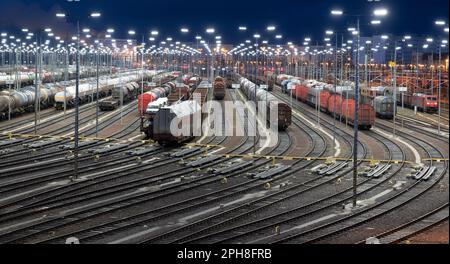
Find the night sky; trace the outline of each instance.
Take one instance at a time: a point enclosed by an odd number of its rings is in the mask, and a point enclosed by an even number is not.
[[[216,1],[194,0],[190,1],[172,0],[82,0],[77,3],[69,3],[65,0],[1,0],[0,31],[18,29],[26,27],[34,31],[49,26],[59,33],[66,32],[73,34],[76,17],[80,17],[83,25],[100,31],[110,27],[116,28],[115,38],[126,38],[126,32],[130,29],[134,29],[140,37],[145,32],[147,36],[152,28],[160,31],[160,38],[170,36],[177,40],[190,41],[198,34],[204,36],[206,27],[214,27],[217,35],[222,35],[224,44],[241,42],[256,32],[262,34],[262,39],[269,39],[273,44],[275,33],[270,34],[265,31],[267,25],[272,24],[277,26],[276,33],[283,35],[282,43],[289,41],[300,43],[304,37],[310,36],[314,40],[323,40],[325,29],[341,30],[351,25],[355,18],[351,17],[334,18],[329,15],[332,8],[338,7],[351,14],[369,15],[376,5],[386,7],[391,12],[381,25],[374,27],[369,25],[370,17],[362,17],[363,25],[361,29],[363,35],[387,33],[402,35],[406,33],[416,35],[443,35],[443,31],[434,26],[434,21],[439,18],[448,21],[449,0],[384,0],[375,4],[362,0],[347,1],[343,0],[272,0],[246,1],[240,0]],[[63,11],[69,16],[67,24],[55,18],[56,11]],[[88,19],[89,12],[99,10],[103,16],[97,20]],[[180,26],[187,26],[191,31],[186,36],[180,37]],[[248,27],[248,33],[238,32],[237,27],[242,24]]]

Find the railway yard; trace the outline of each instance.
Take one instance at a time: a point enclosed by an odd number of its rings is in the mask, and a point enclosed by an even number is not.
[[[65,113],[52,108],[41,111],[37,135],[33,134],[33,114],[25,114],[0,124],[2,132],[0,144],[2,161],[0,165],[1,206],[0,241],[4,243],[64,243],[68,237],[76,237],[83,243],[364,243],[368,237],[378,237],[382,243],[400,243],[408,238],[448,220],[448,124],[442,124],[442,134],[436,135],[436,115],[424,113],[417,119],[412,110],[402,109],[397,120],[397,136],[392,138],[393,121],[377,119],[372,130],[361,130],[358,145],[358,201],[356,209],[352,207],[352,127],[336,121],[336,149],[333,149],[333,117],[324,114],[317,116],[317,111],[284,93],[276,83],[270,93],[278,101],[292,107],[292,125],[269,140],[275,140],[273,147],[258,146],[256,153],[252,153],[254,136],[201,136],[177,146],[165,146],[146,138],[140,131],[140,119],[136,98],[119,109],[99,112],[99,135],[95,137],[95,101],[80,105],[79,171],[77,177],[73,176],[73,108]],[[225,89],[224,101],[237,101],[249,103],[242,89]],[[213,100],[213,89],[206,89],[206,100]],[[255,118],[250,110],[241,119]],[[207,123],[210,118],[208,114],[202,118]],[[238,76],[234,75],[230,81],[235,83]],[[224,122],[234,122],[225,118]]]
[[[195,42],[178,41],[170,37],[158,44],[154,41],[161,33],[152,29],[149,39],[116,40],[111,43],[112,28],[103,35],[78,24],[77,35],[55,45],[37,38],[35,43],[16,45],[10,33],[2,33],[0,48],[0,244],[358,244],[448,244],[449,177],[448,42],[429,38],[424,43],[439,43],[439,55],[413,53],[411,64],[400,62],[397,52],[401,50],[394,41],[392,58],[376,65],[375,44],[364,38],[366,46],[373,44],[372,51],[360,49],[359,29],[352,29],[348,42],[328,29],[324,45],[311,46],[309,37],[300,45],[292,44],[282,45],[260,40],[260,33],[238,45],[226,45],[212,27],[205,34],[214,35],[215,44],[202,36],[195,37]],[[42,36],[55,37],[52,29],[46,28]],[[404,36],[402,48],[406,50],[411,38]],[[131,29],[126,37],[132,38],[137,32]],[[448,36],[448,24],[437,20],[445,27]],[[181,32],[186,35],[190,30],[182,27]],[[55,17],[64,18],[66,14],[58,13]],[[240,26],[242,35],[248,28]],[[330,13],[336,15],[343,12],[335,10]],[[265,31],[276,31],[273,25]],[[380,39],[396,38],[383,35]],[[100,12],[90,17],[100,17]]]

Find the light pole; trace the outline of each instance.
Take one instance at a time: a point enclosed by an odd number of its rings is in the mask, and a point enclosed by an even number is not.
[[[213,65],[208,65],[207,67],[209,70],[209,76],[207,70],[208,79],[209,81],[210,79],[211,83],[214,78],[214,59],[213,54],[214,53],[210,52],[209,45],[209,40],[208,43],[205,43],[208,48],[208,50],[210,54],[210,56],[208,56],[212,62],[208,63]],[[207,34],[211,34],[210,35],[215,33],[215,29],[213,28],[207,28],[206,31]],[[213,71],[212,73],[211,75],[211,71]]]
[[[145,68],[144,66],[145,62],[144,58],[145,48],[145,36],[143,33],[142,37],[141,52],[141,86],[141,94],[145,93],[144,92],[144,76]],[[141,104],[142,105],[144,104],[142,100]],[[143,100],[143,99],[143,95],[142,97],[141,95],[142,99]]]
[[[200,67],[201,69],[199,62],[199,58],[200,56],[196,53],[195,52],[194,61],[195,59],[194,68],[194,72],[195,74],[195,69],[197,69],[197,73],[200,77],[201,75]],[[197,52],[199,48],[199,40],[200,42],[202,38],[201,36],[197,36],[195,37],[196,41],[196,48]]]
[[[442,114],[441,109],[442,111],[441,107],[442,79],[442,47],[446,47],[446,44],[449,42],[446,40],[442,40],[442,44],[439,47],[439,56],[438,73],[439,77],[438,75],[438,132],[439,136],[441,133],[441,116]]]
[[[99,109],[99,58],[100,60],[98,47],[97,45],[96,52],[96,134],[95,134],[97,139],[98,137],[98,127]]]
[[[393,119],[393,136],[395,139],[396,133],[396,128],[397,108],[397,51],[401,49],[400,47],[397,47],[397,43],[398,42],[394,41],[394,60],[392,68],[393,72],[393,79],[394,77],[393,84],[393,90],[394,96],[393,100],[394,100]]]
[[[155,30],[153,30],[150,32],[150,36],[149,40],[152,42],[155,42],[156,38],[159,34],[159,31]],[[154,60],[157,61],[158,56],[159,52],[156,53],[157,58]],[[155,67],[156,70],[158,70],[158,67]],[[160,59],[162,56],[161,54]],[[161,60],[162,62],[162,59]]]
[[[64,98],[66,98],[67,89],[68,83],[68,78],[69,62],[70,50],[69,52],[68,36],[67,36],[66,40],[67,40],[65,48],[66,49],[65,56],[65,61],[64,59],[65,64],[64,81],[65,79],[64,88]],[[64,121],[66,117],[66,113],[67,107],[66,100],[64,100]]]
[[[184,59],[182,59],[186,56],[187,58],[187,62],[188,66],[187,71],[188,73],[191,69],[190,57],[189,55],[184,55],[183,57],[183,54],[180,54],[181,60],[181,66],[183,66]],[[180,30],[180,31],[182,34],[186,34],[189,33],[189,29],[186,27],[182,27]],[[183,68],[181,68],[182,73],[183,72]],[[181,42],[180,45],[181,47]]]
[[[245,74],[246,66],[244,66],[244,63],[243,58],[244,60],[242,53],[239,53],[241,54],[241,58],[239,61],[239,54],[238,56],[238,74],[240,74],[240,67],[241,69],[240,63],[241,65],[241,62],[244,67],[244,76]],[[247,31],[247,27],[245,26],[239,26],[239,28],[238,28],[240,32],[244,32]],[[243,44],[240,45],[243,49],[245,45]]]
[[[79,148],[78,150],[79,144],[79,96],[80,66],[80,23],[78,18],[77,20],[76,46],[76,75],[75,98],[74,102],[75,106],[75,122],[74,127],[75,125],[74,138],[74,179],[78,179],[78,164]],[[96,19],[102,15],[98,12],[94,12],[89,16]],[[59,13],[55,15],[59,18],[63,18],[67,16],[63,13]],[[68,0],[68,2],[78,2],[80,1]]]
[[[353,207],[356,207],[357,203],[357,179],[358,173],[357,169],[358,163],[357,159],[358,157],[358,143],[359,121],[359,60],[360,38],[360,21],[358,15],[357,20],[357,50],[355,66],[356,65],[355,88],[355,103],[354,138],[354,149],[353,172]]]
[[[333,150],[336,151],[336,107],[337,82],[337,59],[338,41],[338,37],[337,32],[335,35],[332,30],[328,30],[324,33],[326,33],[326,35],[334,35],[335,37],[335,43],[334,58],[335,62],[334,69],[334,98],[333,117]]]
[[[38,62],[40,59],[40,33],[39,34],[39,38],[36,34],[36,50],[35,55],[36,53],[35,60],[35,109],[34,120],[34,134],[37,135],[37,124],[38,116],[37,118],[38,113],[39,95],[38,97],[39,92],[39,88],[38,69]]]
[[[145,36],[146,35],[142,34],[141,53],[141,94],[145,93],[144,92],[144,74],[145,68],[144,66],[145,62],[144,58],[145,48]],[[123,92],[121,88],[121,123],[122,125],[123,97]],[[133,36],[137,33],[133,30],[129,30],[128,33],[131,36]],[[150,34],[153,36],[155,36],[159,34],[160,33],[156,31],[152,31]],[[145,114],[145,110],[143,107],[141,110],[141,115]],[[141,96],[141,106],[143,106],[143,100],[143,96]],[[154,37],[150,37],[150,41],[155,41]]]
[[[256,155],[256,144],[258,133],[258,123],[257,121],[258,117],[257,98],[257,88],[255,83],[254,94],[255,113],[255,121],[256,119],[255,128],[255,133],[253,151],[253,155]],[[257,64],[256,71],[256,75],[258,75],[258,51],[259,47],[258,44],[258,40],[261,36],[258,34],[254,34],[256,49],[256,60]]]
[[[445,47],[447,43],[448,45],[448,40],[442,40],[442,44],[439,47],[439,54],[438,73],[438,133],[440,136],[441,132],[441,102],[442,76],[442,70],[441,66],[442,60],[442,47]],[[447,22],[440,20],[438,20],[434,23],[438,26],[445,26]]]
[[[78,145],[79,141],[78,137],[79,129],[79,73],[80,53],[79,48],[80,44],[79,21],[77,21],[77,38],[76,36],[77,41],[76,64],[76,80],[75,101],[75,122],[74,143],[74,179],[78,179]]]
[[[359,116],[359,96],[360,91],[359,82],[359,66],[360,44],[360,15],[357,15],[357,25],[356,32],[353,32],[353,35],[357,35],[356,52],[356,58],[355,65],[356,69],[355,84],[355,104],[354,127],[353,157],[353,207],[356,207],[357,203],[357,193],[358,161],[358,150]],[[385,9],[376,9],[373,13],[376,17],[382,16],[386,16],[389,12]],[[339,16],[345,15],[342,10],[332,10],[330,15]]]

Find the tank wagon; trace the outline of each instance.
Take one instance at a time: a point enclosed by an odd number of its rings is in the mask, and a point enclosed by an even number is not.
[[[122,73],[112,78],[99,80],[99,97],[103,97],[111,94],[111,89],[116,86],[126,83],[140,81],[142,77],[141,73],[138,71],[134,71],[132,72]],[[63,109],[64,103],[69,107],[74,106],[75,102],[75,86],[68,86],[65,92],[60,92],[55,95],[55,107],[59,110]],[[97,92],[97,88],[96,83],[92,82],[87,82],[89,83],[79,84],[79,97],[78,99],[80,103],[84,103],[89,101],[96,97]],[[155,75],[155,71],[144,71],[144,79],[151,77]]]
[[[8,90],[0,91],[0,116],[5,117],[10,108],[12,114],[14,114],[34,111],[34,107],[36,98],[35,93],[35,86],[27,86],[18,90],[9,92]],[[54,84],[52,85],[39,86],[38,100],[41,109],[43,109],[53,105],[54,101],[54,97],[57,92],[64,88],[59,85]]]
[[[155,88],[160,87],[165,84],[169,82],[173,82],[175,79],[175,78],[172,74],[172,73],[158,71],[158,72],[154,73],[156,74],[150,78],[153,81],[144,83],[143,91],[146,92],[153,90]]]
[[[171,87],[167,85],[166,86],[154,88],[154,89],[138,96],[138,111],[141,115],[144,114],[146,109],[149,104],[150,103],[155,101],[160,98],[167,97],[171,91]]]
[[[155,85],[157,87],[169,82],[173,81],[177,78],[172,74],[174,73],[166,72],[158,72],[158,74],[154,76],[151,77],[152,81]],[[149,91],[150,90],[156,87],[150,87],[149,87]]]
[[[135,82],[131,82],[129,83],[124,85],[120,85],[112,88],[111,97],[111,99],[105,100],[99,102],[99,108],[103,111],[108,111],[117,109],[121,103],[125,104],[135,99],[138,93],[139,89],[139,84]]]
[[[143,115],[148,104],[162,97],[167,97],[167,96],[171,97],[174,92],[178,89],[178,91],[184,90],[188,86],[184,85],[182,87],[176,88],[176,84],[173,82],[167,82],[158,87],[156,87],[148,91],[143,94],[138,96],[138,112],[142,115]],[[174,100],[177,101],[179,100]]]
[[[11,80],[20,82],[22,86],[32,85],[34,81],[35,77],[34,69],[31,71],[21,71],[17,72],[17,76],[15,73],[12,75],[0,72],[0,87],[7,87],[7,82]],[[65,70],[61,69],[62,70],[51,71],[47,71],[43,70],[40,74],[40,78],[43,83],[56,82],[65,80],[66,76]],[[81,67],[80,70],[80,78],[86,78],[90,75],[92,76],[93,70],[85,67]],[[67,78],[68,80],[76,78],[76,72],[74,67],[70,67],[67,71]],[[106,74],[110,72],[110,69],[99,69],[99,74]]]
[[[267,121],[270,125],[270,115],[273,111],[276,106],[278,107],[278,130],[285,130],[291,125],[292,121],[292,110],[290,106],[282,102],[278,101],[272,94],[265,90],[261,89],[247,79],[242,77],[240,79],[241,88],[244,93],[250,101],[266,101],[268,102],[266,112],[267,110]],[[256,99],[255,96],[255,88],[256,90]]]
[[[12,115],[28,112],[33,112],[35,108],[35,85],[23,87],[17,90],[12,90],[10,95],[8,90],[4,90],[0,92],[0,119],[6,116],[10,107]],[[67,93],[67,89],[72,86],[75,87],[75,80],[67,81],[53,83],[48,83],[43,85],[39,85],[39,105],[40,109],[44,109],[55,105],[55,96],[59,93],[64,94],[64,87],[66,87],[66,95]],[[95,81],[91,78],[80,80],[83,82],[91,82]],[[61,106],[63,109],[63,104]]]

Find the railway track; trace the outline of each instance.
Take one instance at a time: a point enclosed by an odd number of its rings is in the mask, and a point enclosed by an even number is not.
[[[435,154],[434,152],[433,154]],[[415,141],[415,140],[414,139],[414,141]],[[303,233],[302,234],[303,236]]]
[[[274,227],[278,224],[276,223],[267,224],[266,221],[273,220],[277,217],[284,217],[286,222],[289,214],[296,210],[300,210],[300,208],[295,208],[277,215],[267,217],[263,219],[258,219],[249,223],[247,219],[244,224],[206,235],[201,233],[203,233],[223,225],[235,223],[239,217],[247,217],[252,213],[256,213],[258,209],[244,212],[238,217],[229,219],[228,221],[218,223],[210,227],[204,229],[187,237],[181,238],[172,242],[178,243],[182,242],[189,243],[213,243],[224,242],[229,243],[230,241],[239,242],[243,242],[238,240],[231,240],[234,239],[241,238],[251,233],[263,230],[264,229]],[[317,204],[324,201],[335,197],[351,190],[351,188],[325,199],[313,202],[311,205]],[[397,153],[391,153],[392,158],[399,158],[398,155],[403,156],[401,149],[397,146]],[[296,194],[283,198],[282,200],[298,196],[300,194]],[[386,150],[395,149],[391,146],[386,146]],[[277,202],[268,203],[272,206],[277,204]],[[253,228],[252,232],[246,231],[245,228],[249,229]],[[378,184],[367,190],[377,187]],[[344,201],[338,201],[337,204],[338,204]],[[366,184],[369,180],[364,181]],[[263,226],[265,222],[267,226]],[[255,229],[255,226],[259,228]],[[331,205],[326,207],[333,206]]]
[[[425,214],[415,218],[408,222],[384,232],[376,235],[374,237],[378,238],[382,244],[394,244],[399,243],[420,234],[433,228],[434,227],[439,225],[444,222],[448,221],[449,217],[449,203],[447,202],[441,206]],[[362,244],[366,243],[366,240],[357,242],[358,244]]]
[[[24,170],[16,169],[8,173],[3,173],[2,178],[11,177],[15,178],[11,181],[0,183],[0,193],[22,190],[29,187],[46,182],[68,177],[67,170],[70,170],[73,162],[70,159],[56,164],[47,163],[40,166],[37,164],[31,168],[23,169]],[[93,161],[93,157],[96,155],[90,154],[92,155],[80,157],[79,162],[92,161],[92,163],[85,163],[83,168],[80,169],[80,173],[108,168],[116,162],[123,161],[122,158],[113,158],[106,160],[101,160],[105,163],[101,164],[97,161]],[[112,135],[114,138],[121,139],[136,131],[139,127],[139,123],[137,119],[132,125],[121,130]],[[85,147],[80,147],[81,151],[88,149],[88,148],[99,147],[106,143],[99,142]],[[43,170],[47,170],[54,167],[60,167],[57,169],[53,169],[51,172],[37,173]],[[113,155],[125,150],[121,149],[107,153]],[[85,168],[87,166],[96,166],[90,170]],[[127,150],[133,149],[136,146],[132,144]],[[14,177],[15,175],[19,176],[24,174],[28,177]],[[130,158],[130,160],[135,160],[135,158]],[[103,155],[99,155],[100,159]],[[70,167],[65,167],[64,165],[68,166]],[[34,172],[38,174],[33,174]]]
[[[129,157],[127,158],[121,157],[111,160],[106,160],[107,163],[99,166],[97,162],[92,159],[97,156],[94,154],[86,154],[81,156],[79,160],[84,167],[90,167],[92,168],[85,169],[81,168],[80,173],[92,172],[101,169],[105,169],[114,164],[115,163],[120,163],[132,161],[136,161],[136,157]],[[55,180],[67,178],[70,176],[70,168],[66,168],[62,168],[57,170],[50,173],[46,173],[39,175],[35,178],[42,180],[42,176],[49,179],[46,180]],[[13,176],[17,174],[27,173],[40,171],[49,168],[49,164],[44,164],[41,166],[33,166],[33,168],[26,168],[22,171],[16,169],[12,171],[13,175],[4,175],[7,176]],[[145,144],[138,141],[137,143],[132,143],[128,146],[126,148],[108,152],[107,155],[117,154],[122,152],[132,150]],[[100,147],[102,145],[107,144],[107,142],[98,142],[98,143],[84,147],[80,147],[80,150],[84,150],[90,148]],[[70,160],[66,160],[63,158],[61,163],[56,164],[59,168],[63,165],[71,165],[73,162]],[[47,158],[57,156],[61,153],[50,153],[50,156],[48,153],[44,155]],[[138,119],[133,123],[134,127],[133,131],[138,128]],[[120,133],[115,134],[120,136],[121,139],[129,134]],[[25,187],[22,185],[18,186],[15,186],[15,189],[19,189]],[[92,161],[92,164],[84,164],[82,163],[88,161]],[[153,152],[149,154],[141,157],[144,157],[156,154]],[[108,120],[109,123],[116,121],[114,120]],[[29,187],[31,182],[26,182]],[[130,112],[135,110],[132,108],[130,108]],[[161,152],[162,148],[156,149]],[[64,142],[59,142],[58,145],[62,143]],[[102,126],[99,127],[101,130]],[[90,132],[93,133],[94,131]],[[38,182],[40,183],[43,181]]]
[[[11,122],[13,121],[3,121],[0,125],[0,131],[5,131],[13,129],[24,125],[33,121],[30,120],[34,118],[34,113],[29,113],[28,115],[24,115],[24,119],[19,121]],[[52,116],[60,112],[54,108],[50,108],[52,109],[45,109],[42,114],[42,112],[40,112],[40,119],[44,118],[44,119]],[[8,122],[8,124],[2,124],[6,122]]]
[[[409,128],[414,130],[418,130],[418,129],[427,131],[429,136],[438,139],[446,139],[448,143],[449,135],[448,137],[449,132],[448,125],[442,125],[441,128],[441,135],[437,134],[438,132],[438,125],[433,123],[427,123],[420,121],[408,117],[400,116],[402,117],[398,118],[396,123],[398,127],[404,127]],[[447,121],[446,124],[448,123]]]
[[[22,156],[27,153],[35,153],[37,149],[18,149],[18,150],[9,152],[1,156],[8,161],[1,165],[0,164],[0,168],[5,167],[11,167],[11,165],[20,164],[27,161],[31,158],[36,161],[57,156],[61,156],[59,152],[46,153],[34,155],[31,157],[24,157],[14,158],[18,156]],[[63,128],[56,128],[50,131],[49,134],[51,136],[56,137],[60,136],[64,134],[70,134],[73,129],[73,125],[70,125]],[[61,139],[50,144],[46,144],[44,147],[38,148],[39,151],[44,152],[50,148],[60,145],[64,145],[72,141],[68,139]],[[114,116],[114,117],[103,122],[99,122],[99,130],[118,121],[119,117],[118,115]],[[8,148],[14,147],[16,145],[31,144],[42,140],[38,138],[34,138],[32,139],[18,142],[17,144],[8,145]],[[81,119],[80,125],[89,125],[93,122],[89,119],[95,116],[95,113],[93,113]],[[95,127],[93,127],[80,134],[89,136],[95,133]],[[128,114],[134,111],[134,108],[130,107],[126,107],[125,114]],[[99,114],[99,119],[108,114],[104,112]]]
[[[63,112],[55,110],[48,112],[49,115],[39,122],[36,129],[41,129],[44,127],[50,126],[58,123],[66,118],[74,118],[74,111],[67,111],[65,118]],[[7,125],[1,128],[2,132],[23,133],[21,134],[29,133],[34,131],[34,123],[33,118],[35,117],[30,116],[29,118],[20,122],[20,124],[15,124]],[[91,104],[87,104],[80,106],[80,110],[79,113],[82,114],[93,109],[96,105],[92,103]],[[4,135],[0,135],[1,139],[7,139],[9,135],[2,134]]]
[[[160,243],[161,241],[157,240],[158,239],[164,238],[169,235],[167,234],[169,233],[165,233],[158,237],[143,241],[144,242],[155,242],[155,240]],[[172,231],[173,235],[177,235],[178,237],[180,229],[188,229],[192,226],[190,225]],[[226,211],[220,214],[218,215],[225,215],[225,213],[228,217],[230,213],[230,211]],[[217,220],[216,218],[216,220],[212,220],[214,224],[215,223],[220,222],[222,223],[224,221],[221,219]],[[201,220],[198,222],[203,222],[204,225],[209,223],[204,223],[206,221]],[[199,224],[200,223],[196,222],[191,225],[193,225],[195,226]],[[308,133],[309,135],[315,133]],[[242,207],[237,209],[241,209],[242,211]],[[235,209],[231,209],[232,212]],[[287,175],[283,175],[284,177]],[[163,242],[167,242],[165,241],[163,241]],[[210,220],[212,219],[207,219]],[[263,197],[262,199],[264,199]],[[177,242],[179,242],[178,240]]]
[[[12,118],[11,121],[6,121],[0,122],[0,131],[14,128],[22,126],[29,122],[29,121],[26,115],[21,115],[26,118],[23,120],[15,121],[14,122]],[[52,116],[60,111],[54,109],[54,107],[47,107],[48,108],[44,109],[45,113],[39,113],[39,117],[40,119],[45,118]],[[34,113],[29,113],[29,119],[33,119],[34,117]],[[86,79],[80,79],[80,84],[86,83]],[[67,107],[67,111],[74,111],[68,107]],[[88,104],[92,104],[94,102],[92,101],[88,102]],[[108,97],[100,99],[100,101],[104,100]],[[8,122],[8,124],[1,124],[4,122]],[[101,74],[100,76],[105,76],[105,74]],[[83,105],[79,106],[82,107]]]
[[[202,238],[208,233],[228,225],[232,225],[239,221],[244,221],[246,217],[260,213],[293,197],[298,197],[298,195],[308,189],[310,189],[306,187],[324,179],[314,178],[304,181],[290,179],[295,175],[301,176],[301,172],[305,173],[305,169],[315,162],[304,160],[300,160],[295,163],[290,171],[276,176],[268,182],[272,185],[278,187],[277,190],[249,203],[242,205],[238,207],[223,211],[217,214],[202,220],[197,221],[189,225],[181,227],[168,233],[143,241],[146,243],[179,243],[192,242],[192,239]],[[326,143],[322,143],[325,145],[318,145],[310,154],[320,156],[328,149]],[[312,137],[314,143],[320,142],[319,138],[321,138],[313,129],[307,128],[307,134]],[[282,188],[281,186],[287,181],[292,183]],[[294,124],[299,125],[298,119],[295,119]],[[306,125],[302,125],[304,130]],[[322,142],[326,140],[322,137]],[[193,241],[198,243],[197,239]]]
[[[234,196],[240,193],[243,193],[257,186],[252,187],[247,181],[242,184],[218,191],[190,199],[190,200],[168,205],[162,208],[154,209],[139,215],[130,217],[102,225],[101,227],[102,231],[108,227],[120,227],[118,228],[109,228],[109,232],[102,232],[101,234],[86,236],[82,236],[82,241],[90,241],[93,239],[98,239],[99,237],[112,236],[110,234],[126,228],[131,228],[145,222],[151,222],[164,217],[168,217],[176,213],[178,214],[191,209],[195,209],[202,205],[209,205],[211,202],[224,200],[228,197]],[[77,236],[91,232],[94,233],[93,229],[88,229],[73,235],[77,235]],[[149,219],[143,217],[150,217],[152,212],[158,216]],[[164,211],[168,210],[169,212],[157,215],[157,211]],[[207,198],[212,196],[210,195],[216,195],[213,200]],[[237,188],[239,192],[232,192],[232,190]],[[225,194],[217,197],[218,194],[225,192]],[[199,203],[194,203],[195,201],[199,201]],[[181,206],[181,208],[177,207]]]
[[[430,183],[419,180],[414,182],[405,188],[396,190],[395,194],[378,203],[371,205],[363,206],[352,212],[337,219],[304,231],[284,236],[271,241],[271,243],[315,243],[354,229],[361,225],[382,217],[388,213],[395,211],[423,196],[438,184],[444,177],[448,170],[448,164],[446,161],[443,166],[438,167],[438,176],[435,176],[436,180]],[[436,158],[443,157],[442,153],[438,150],[417,138],[406,134],[402,134],[403,137],[412,139],[417,143],[427,152],[430,158]],[[429,165],[433,166],[433,161],[429,161]],[[387,206],[392,203],[391,207],[382,209]],[[426,185],[422,188],[420,187]]]
[[[236,220],[243,219],[252,213],[256,213],[266,208],[280,203],[290,198],[297,197],[304,193],[321,187],[345,176],[330,179],[316,187],[310,188],[309,184],[315,181],[300,183],[281,191],[271,196],[269,200],[264,200],[265,197],[259,198],[248,204],[227,210],[227,206],[218,208],[219,213],[197,221],[179,227],[175,224],[169,225],[168,232],[154,231],[150,229],[142,231],[142,225],[156,224],[186,212],[198,205],[207,206],[213,202],[227,201],[232,197],[263,187],[266,183],[279,184],[280,187],[293,173],[291,172],[276,176],[273,180],[261,182],[254,186],[249,186],[249,182],[244,182],[228,188],[192,198],[188,200],[170,204],[154,209],[138,213],[127,218],[111,220],[80,230],[52,235],[45,232],[61,231],[76,223],[84,222],[90,219],[107,215],[116,211],[144,204],[153,200],[160,199],[168,195],[165,191],[173,189],[172,195],[182,192],[191,184],[196,188],[217,182],[218,178],[205,181],[201,179],[191,181],[167,188],[153,191],[154,196],[148,197],[144,194],[131,197],[122,196],[126,192],[138,188],[144,188],[152,183],[157,184],[162,181],[169,183],[171,179],[176,179],[177,175],[162,179],[163,174],[151,176],[160,179],[146,182],[141,179],[121,186],[117,184],[112,188],[103,188],[79,192],[75,190],[65,193],[58,193],[30,205],[29,209],[43,207],[45,210],[29,211],[29,216],[40,213],[51,212],[50,208],[44,207],[55,205],[54,210],[61,206],[77,204],[82,204],[84,195],[86,200],[91,199],[93,205],[97,201],[102,205],[98,207],[88,207],[84,212],[83,205],[79,205],[78,211],[69,208],[61,215],[50,216],[46,221],[38,222],[17,229],[4,227],[0,229],[0,240],[11,243],[30,241],[60,243],[68,236],[80,236],[85,243],[102,241],[120,243],[118,242],[135,241],[142,243],[163,242],[187,243],[207,240],[213,237],[215,242],[232,241],[212,235],[212,230],[217,232],[217,228],[232,224]],[[398,156],[403,156],[404,161],[404,154],[388,150],[397,148],[393,142],[385,141],[385,149],[390,152],[390,160],[398,160]],[[313,134],[313,129],[306,126],[296,117],[295,126],[308,134]],[[299,161],[294,169],[298,171],[310,166],[313,162]],[[343,199],[336,201],[335,197],[325,197],[327,199],[313,202],[317,205],[327,200],[336,202],[332,206],[337,206]],[[254,171],[271,161],[257,160],[258,164],[247,171]],[[381,184],[376,184],[361,193],[369,192],[381,186]],[[27,214],[21,215],[11,214],[9,220],[24,216],[26,220]],[[339,131],[338,138],[345,140],[345,131]],[[129,233],[130,229],[140,236],[122,236]],[[342,196],[350,191],[350,188],[337,193]],[[209,142],[219,142],[224,139],[211,138]],[[370,183],[370,179],[360,183],[360,187]],[[241,146],[251,147],[246,139]],[[213,166],[217,163],[200,168],[201,171]],[[96,200],[101,197],[106,198],[106,203]],[[234,178],[238,175],[231,174],[223,178]],[[289,146],[291,141],[285,139],[284,145]],[[268,153],[283,154],[273,152],[281,146],[278,146]],[[364,158],[371,153],[366,150],[363,155]],[[77,190],[81,190],[88,186],[80,185]],[[328,144],[324,143],[325,147],[322,154],[326,152]],[[119,196],[118,201],[110,198],[114,196]],[[294,188],[303,188],[307,188],[299,192]],[[383,138],[379,135],[378,141],[383,142]],[[273,222],[264,228],[273,227]],[[238,232],[245,233],[245,227],[239,227],[244,229]],[[401,170],[403,163],[396,167]],[[54,225],[58,220],[64,222]],[[310,118],[311,114],[302,113]],[[0,220],[5,223],[9,218]],[[316,142],[318,138],[314,138],[311,142]],[[158,235],[149,237],[149,233]],[[390,177],[383,180],[383,184],[387,181]],[[144,198],[141,200],[132,200],[136,198]],[[32,229],[27,233],[26,228]],[[300,163],[305,166],[301,169]],[[185,173],[189,170],[180,170]],[[105,183],[109,182],[105,177]],[[91,187],[99,183],[95,182]],[[283,193],[286,197],[280,197]],[[364,145],[360,147],[365,150]],[[349,200],[348,196],[344,201]],[[212,228],[207,227],[212,224]],[[193,233],[193,229],[198,229]],[[227,231],[237,231],[232,229]],[[187,173],[196,173],[193,171]]]

